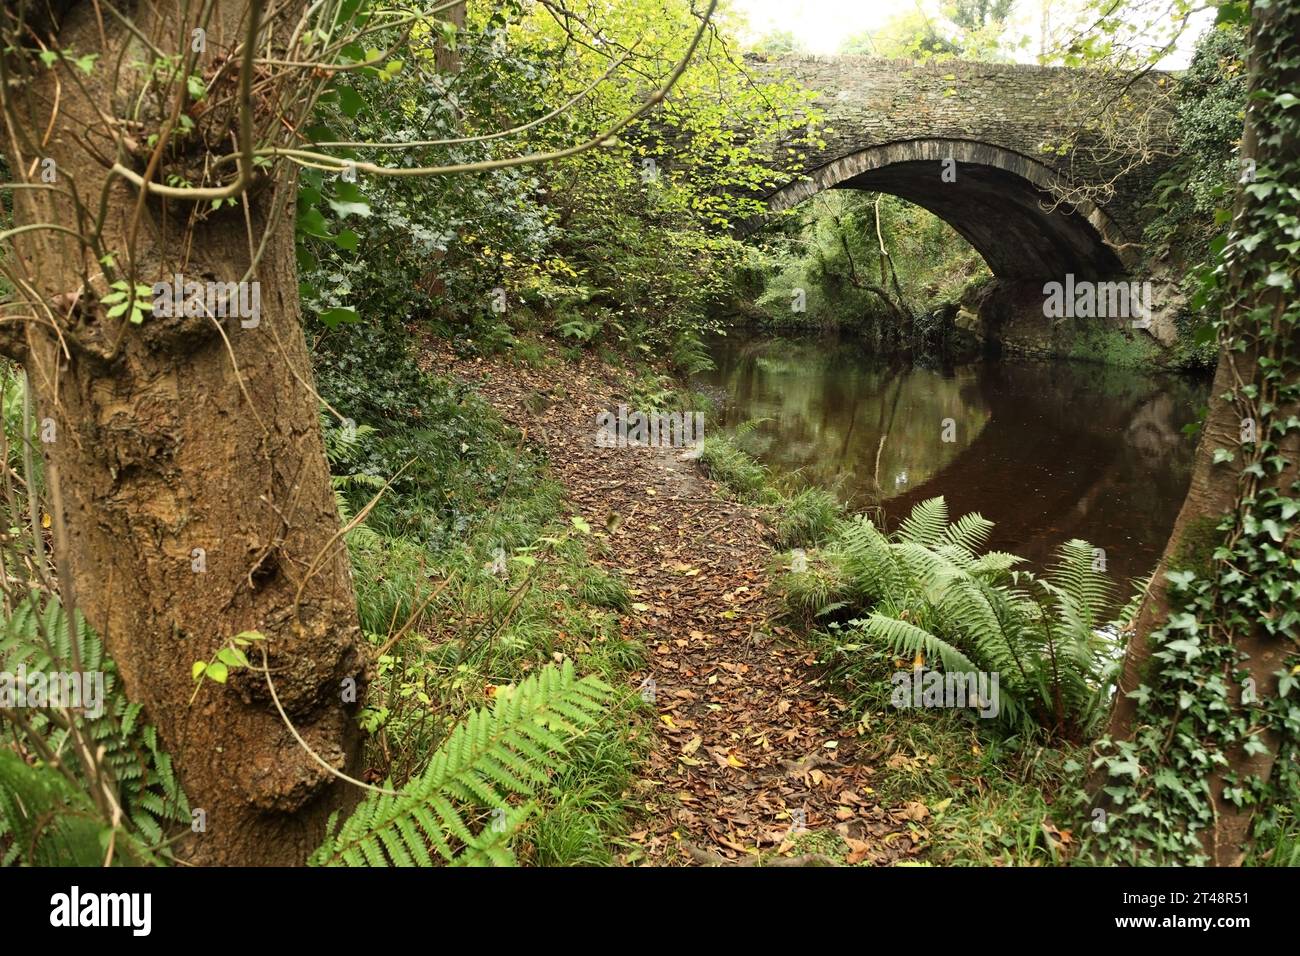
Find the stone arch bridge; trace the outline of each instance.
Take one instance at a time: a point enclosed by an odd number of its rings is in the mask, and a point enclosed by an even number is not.
[[[758,80],[783,75],[818,93],[815,105],[823,113],[822,146],[806,151],[803,175],[766,196],[770,209],[785,209],[827,188],[853,188],[893,194],[921,206],[948,222],[983,255],[996,277],[1013,282],[1059,280],[1067,273],[1089,279],[1129,273],[1139,258],[1145,206],[1156,181],[1173,160],[1174,144],[1161,89],[1168,76],[1155,73],[1108,94],[1099,75],[1087,70],[952,61],[884,60],[860,57],[749,57],[745,65]],[[1144,142],[1108,147],[1096,136],[1084,134],[1096,103],[1124,94],[1143,117]],[[1109,185],[1113,187],[1072,207],[1052,202],[1052,188]],[[1080,132],[1076,147],[1063,154],[1047,149]],[[956,174],[944,180],[945,165]]]

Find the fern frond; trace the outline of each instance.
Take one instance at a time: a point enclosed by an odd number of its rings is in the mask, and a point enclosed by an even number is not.
[[[945,499],[940,496],[918,503],[901,525],[897,533],[898,540],[925,546],[934,546],[941,542],[948,527],[948,511]]]
[[[994,523],[977,513],[972,512],[962,516],[945,530],[942,537],[943,543],[951,545],[969,554],[974,558],[974,554],[984,547],[989,535],[994,527]]]
[[[1113,600],[1113,586],[1106,574],[1094,565],[1095,549],[1086,541],[1074,539],[1063,544],[1058,550],[1055,563],[1046,579],[1060,591],[1062,613],[1068,616],[1072,625],[1090,633],[1102,620],[1103,613]]]
[[[83,767],[81,751],[70,744],[70,730],[39,708],[28,713],[29,732],[41,736],[48,751],[63,755],[63,763],[80,780],[101,776],[116,786],[118,801],[136,833],[154,847],[162,843],[168,827],[190,820],[189,806],[166,753],[161,750],[154,727],[140,724],[141,706],[128,702],[117,680],[116,667],[106,653],[100,638],[79,614],[74,626],[57,597],[32,593],[18,603],[0,631],[0,669],[13,672],[21,665],[31,672],[72,672],[76,662],[81,672],[102,674],[104,697],[99,715],[78,714],[78,727],[91,744],[97,767]],[[0,818],[0,840],[7,834],[8,820]],[[125,848],[130,842],[120,830],[119,840]],[[75,639],[78,654],[72,654]]]
[[[514,862],[507,840],[537,810],[536,796],[567,761],[567,740],[594,726],[604,711],[611,689],[595,677],[577,678],[569,661],[561,669],[550,665],[509,691],[500,691],[491,708],[479,709],[457,726],[433,755],[424,772],[395,795],[371,794],[311,858],[310,865],[431,865],[434,853],[452,865],[508,865]],[[474,830],[470,809],[489,810],[490,822]]]
[[[864,598],[879,599],[900,587],[899,571],[891,555],[889,540],[866,516],[860,515],[844,524],[835,552],[841,557],[841,562],[856,592]]]
[[[0,819],[5,837],[12,843],[4,857],[6,865],[19,861],[30,866],[78,866],[95,867],[104,865],[106,837],[110,831],[85,792],[52,766],[27,764],[14,752],[0,749]],[[114,844],[116,865],[146,865],[158,862],[134,835],[119,828]]]
[[[920,591],[928,594],[933,601],[951,582],[964,580],[969,577],[966,571],[947,553],[910,542],[900,542],[891,546],[891,551],[905,569],[913,586]]]
[[[733,431],[733,437],[738,440],[747,436],[763,424],[774,420],[769,416],[764,417],[751,418],[737,425]]]
[[[1019,564],[1023,563],[1025,559],[1013,554],[997,551],[990,551],[981,556],[967,568],[969,573],[988,581],[998,580],[1007,571]]]
[[[945,670],[968,672],[979,670],[969,657],[953,644],[910,622],[894,618],[874,612],[860,627],[863,634],[884,644],[900,657],[914,658],[918,652],[923,652],[927,659],[937,659],[941,661]]]
[[[0,749],[0,817],[7,837],[13,841],[25,863],[35,866],[98,866],[103,858],[98,840],[102,826],[86,795],[72,787],[58,771],[46,766],[29,766],[15,753]]]

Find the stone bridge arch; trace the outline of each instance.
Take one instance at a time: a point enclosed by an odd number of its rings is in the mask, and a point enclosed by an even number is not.
[[[787,180],[765,197],[772,210],[785,209],[827,188],[852,188],[890,193],[922,206],[949,223],[981,252],[998,278],[1014,281],[1061,279],[1068,272],[1085,279],[1129,274],[1141,258],[1141,239],[1153,186],[1173,159],[1172,120],[1164,95],[1169,79],[1159,72],[1136,78],[1104,78],[1092,71],[1027,65],[946,61],[885,60],[858,56],[750,58],[746,64],[754,76],[793,80],[816,94],[815,106],[822,115],[823,143],[805,152],[802,175]],[[1116,146],[1089,132],[1092,104],[1113,96],[1124,96],[1136,104],[1144,127],[1140,142]],[[1068,207],[1052,203],[1052,187],[1107,184],[1095,201]],[[942,181],[943,159],[956,160],[956,182]],[[1054,147],[1073,136],[1076,147],[1063,153]],[[1106,82],[1121,84],[1114,93],[1103,86]]]
[[[773,212],[787,209],[830,187],[856,189],[892,194],[924,208],[948,223],[981,254],[997,277],[1012,280],[1039,280],[1073,274],[1080,276],[1110,276],[1124,273],[1134,259],[1134,248],[1108,214],[1089,202],[1072,209],[1052,202],[1050,189],[1060,175],[1044,163],[997,145],[961,139],[917,138],[872,145],[839,157],[772,194],[767,201]]]

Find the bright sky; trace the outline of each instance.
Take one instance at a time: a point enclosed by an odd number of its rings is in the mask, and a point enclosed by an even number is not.
[[[878,29],[895,15],[914,11],[919,7],[929,17],[940,17],[941,2],[937,0],[731,0],[730,7],[747,17],[750,23],[749,40],[776,31],[790,31],[810,52],[818,54],[835,54],[844,39],[860,32]],[[1034,39],[1023,49],[1016,51],[1014,58],[1022,62],[1036,62],[1041,0],[1017,0],[1012,12],[1010,31],[1013,37],[1028,36]],[[1198,28],[1187,33],[1179,44],[1179,50],[1160,64],[1164,69],[1179,69],[1187,65]],[[1053,0],[1052,7],[1079,7],[1078,0]],[[1203,13],[1199,20],[1202,26],[1214,15],[1212,10]]]
[[[732,7],[748,16],[752,33],[757,36],[777,31],[789,30],[814,54],[834,54],[844,38],[863,31],[878,28],[896,12],[910,8],[909,0],[732,0]]]

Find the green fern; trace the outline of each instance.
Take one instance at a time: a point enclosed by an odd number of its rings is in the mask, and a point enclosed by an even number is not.
[[[969,555],[972,562],[976,552],[983,548],[995,524],[978,513],[967,513],[944,530],[941,538],[944,543]]]
[[[3,839],[10,844],[4,856],[4,866],[20,861],[31,866],[99,866],[103,861],[105,853],[99,841],[104,826],[88,798],[55,769],[47,766],[29,766],[13,751],[0,750],[0,819],[3,823]]]
[[[331,466],[343,464],[351,460],[361,448],[365,440],[378,432],[373,426],[356,424],[346,420],[339,422],[322,412],[321,421],[326,457]]]
[[[1055,563],[1047,577],[1052,586],[1059,591],[1058,604],[1062,616],[1068,618],[1077,629],[1090,631],[1099,625],[1098,610],[1110,606],[1114,597],[1114,586],[1105,573],[1096,568],[1094,562],[1094,549],[1085,541],[1075,538],[1061,546]]]
[[[945,500],[941,496],[922,501],[914,507],[908,518],[903,521],[899,529],[897,536],[900,541],[927,546],[933,546],[940,543],[948,531],[948,512]]]
[[[371,425],[357,425],[349,420],[338,422],[328,415],[322,412],[321,421],[326,457],[332,472],[331,481],[341,510],[346,510],[343,495],[350,492],[377,492],[385,487],[386,481],[382,477],[362,471],[347,470],[364,449],[367,440],[379,432]]]
[[[738,424],[733,431],[733,440],[738,441],[746,437],[764,424],[774,420],[770,415],[764,417],[752,418]]]
[[[309,864],[319,866],[431,866],[435,856],[452,865],[513,865],[509,839],[537,810],[539,793],[567,760],[566,740],[594,726],[609,699],[610,688],[594,677],[576,678],[570,661],[559,668],[550,665],[509,691],[500,691],[491,708],[479,709],[458,725],[433,755],[424,772],[394,795],[372,793],[335,833],[336,819],[330,818],[330,838],[312,855]]]
[[[1041,726],[1066,737],[1082,738],[1101,716],[1113,678],[1114,642],[1104,631],[1103,612],[1111,605],[1112,585],[1094,565],[1094,549],[1078,539],[1063,544],[1049,573],[1041,578],[1014,568],[1022,559],[999,551],[980,555],[994,524],[974,513],[949,523],[945,500],[934,497],[915,506],[896,534],[888,537],[863,515],[842,524],[836,540],[809,564],[828,567],[804,582],[788,577],[787,600],[804,613],[853,604],[862,612],[851,624],[854,634],[905,659],[934,662],[949,672],[983,671],[999,674],[999,722],[1017,732]]]
[[[32,594],[17,605],[0,632],[0,670],[15,672],[21,665],[29,672],[79,671],[103,673],[104,693],[100,715],[78,715],[78,726],[95,756],[100,776],[107,776],[130,828],[146,846],[160,846],[176,823],[190,823],[190,810],[167,753],[161,749],[154,726],[141,724],[141,705],[129,702],[120,687],[115,668],[100,639],[79,614],[75,630],[57,597]],[[26,716],[30,733],[42,737],[44,749],[26,739],[28,732],[15,726],[11,729],[27,751],[46,751],[60,754],[64,767],[85,786],[93,771],[85,766],[61,714],[31,708]],[[22,840],[11,840],[0,860],[11,864],[23,850]],[[11,832],[12,819],[6,815],[0,816],[0,842]],[[75,631],[78,654],[73,654],[72,639]]]
[[[910,659],[921,653],[930,658],[941,660],[945,668],[952,672],[970,672],[978,670],[974,662],[957,647],[923,628],[909,622],[874,612],[861,626],[861,633],[885,644],[897,655]]]
[[[851,596],[866,602],[873,602],[898,592],[902,587],[901,573],[892,558],[888,539],[866,516],[859,516],[844,525],[839,541],[832,548],[832,560],[840,565],[851,583]]]
[[[985,580],[991,581],[1001,579],[1003,574],[1024,561],[1021,557],[1005,552],[991,551],[977,558],[968,568],[971,574]]]

